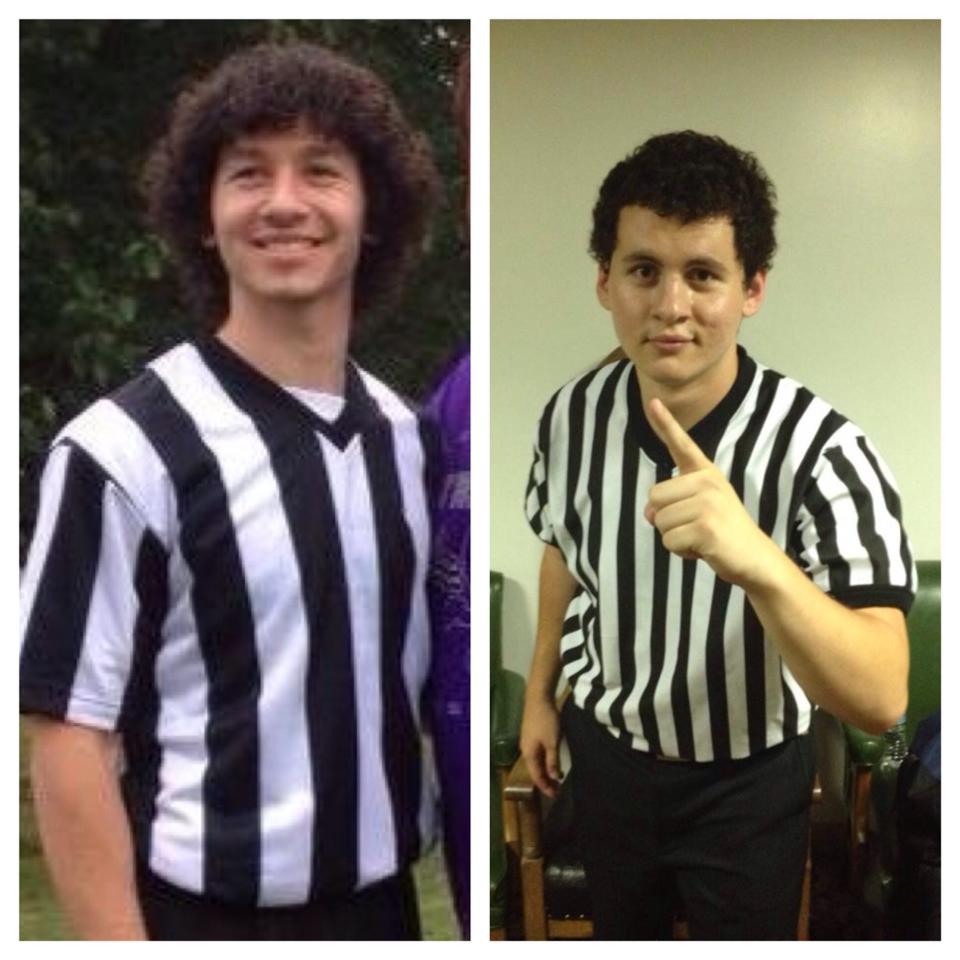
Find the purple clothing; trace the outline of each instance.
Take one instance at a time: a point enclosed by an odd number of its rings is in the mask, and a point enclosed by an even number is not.
[[[442,467],[434,513],[435,527],[434,546],[429,583],[433,636],[429,707],[441,793],[445,851],[456,911],[464,937],[469,938],[470,809],[469,741],[470,513],[469,509],[470,409],[469,355],[464,355],[443,380],[427,405],[427,413],[439,426],[442,454]]]

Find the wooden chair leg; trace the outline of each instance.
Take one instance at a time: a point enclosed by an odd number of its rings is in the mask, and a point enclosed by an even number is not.
[[[810,907],[812,864],[812,825],[808,842],[807,853],[802,886],[801,901],[797,929],[797,940],[809,940]]]
[[[524,939],[529,940],[547,940],[547,920],[545,906],[543,879],[543,862],[541,858],[533,859],[522,858],[521,863],[521,872],[523,896]]]
[[[848,879],[852,890],[859,891],[862,885],[867,837],[871,768],[864,766],[856,766],[853,771],[850,788],[850,813],[848,847],[849,862],[848,867]]]

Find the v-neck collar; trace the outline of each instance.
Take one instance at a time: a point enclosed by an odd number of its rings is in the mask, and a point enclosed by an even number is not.
[[[343,451],[354,436],[379,418],[379,409],[367,391],[359,371],[352,360],[347,360],[345,375],[344,406],[335,420],[327,421],[276,382],[267,376],[215,336],[205,336],[194,341],[194,345],[217,378],[239,391],[248,391],[261,402],[269,405],[323,435]]]
[[[731,417],[744,400],[756,373],[756,363],[751,359],[742,346],[737,345],[738,370],[734,383],[719,403],[686,432],[709,458],[713,459],[722,434]],[[673,465],[673,461],[666,447],[656,434],[646,418],[638,379],[634,366],[630,364],[627,387],[628,417],[632,433],[646,454],[656,463]]]

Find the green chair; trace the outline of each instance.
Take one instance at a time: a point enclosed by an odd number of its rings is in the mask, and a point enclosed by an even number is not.
[[[878,782],[876,768],[884,749],[884,738],[866,733],[848,724],[843,724],[848,754],[847,799],[849,835],[849,877],[852,888],[865,896],[868,903],[881,912],[885,909],[891,878],[890,852],[893,843],[894,823],[892,804],[895,783]],[[918,594],[907,619],[910,650],[909,699],[906,717],[906,741],[910,743],[919,723],[940,706],[940,633],[941,561],[918,561]],[[895,778],[895,770],[885,777]]]
[[[516,862],[519,845],[519,831],[514,811],[504,809],[503,788],[507,774],[519,755],[519,735],[525,685],[522,677],[502,666],[502,619],[503,575],[497,572],[490,572],[490,583],[491,766],[490,787],[491,858],[490,863],[490,921],[491,939],[505,939],[508,925],[510,878],[515,871],[511,864]]]

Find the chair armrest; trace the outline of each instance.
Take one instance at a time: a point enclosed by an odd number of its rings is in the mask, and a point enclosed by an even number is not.
[[[540,795],[531,778],[524,759],[520,755],[508,775],[504,791],[504,798],[509,803],[515,804],[519,817],[520,824],[521,854],[524,859],[536,859],[542,857],[542,821]]]

